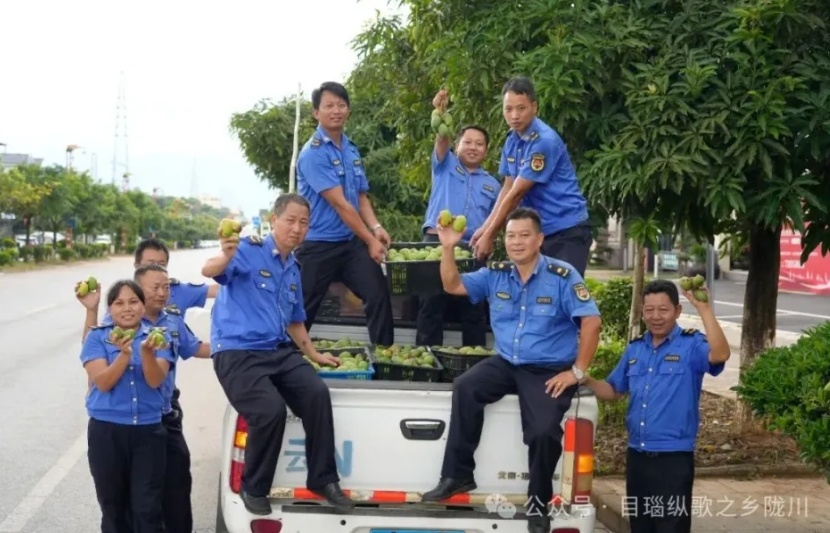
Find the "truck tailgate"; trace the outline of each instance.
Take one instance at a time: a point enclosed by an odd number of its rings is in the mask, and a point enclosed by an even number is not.
[[[433,487],[439,481],[444,450],[449,428],[451,403],[451,386],[446,384],[342,381],[329,380],[333,406],[338,469],[343,487],[354,490],[381,490],[411,492],[423,492]],[[475,455],[477,467],[475,475],[479,494],[526,493],[528,470],[527,447],[523,444],[518,399],[514,394],[486,408],[484,427],[480,445]],[[304,432],[300,420],[290,414],[273,485],[275,489],[305,488],[307,471],[304,450]],[[580,418],[595,419],[596,413],[586,412],[597,407],[595,402],[582,402]],[[558,494],[562,465],[560,460],[555,477],[554,493]],[[568,416],[576,414],[578,402],[576,397]]]

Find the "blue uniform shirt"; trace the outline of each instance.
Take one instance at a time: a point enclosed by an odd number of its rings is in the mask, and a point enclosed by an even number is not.
[[[524,206],[533,208],[539,213],[542,223],[542,231],[546,236],[575,226],[588,220],[587,202],[581,191],[566,145],[557,132],[536,117],[524,135],[520,136],[514,131],[509,132],[502,153],[499,174],[504,177],[521,178],[534,182],[533,186],[526,194],[522,202]]]
[[[321,194],[325,191],[341,185],[346,200],[357,210],[359,209],[359,195],[370,190],[358,149],[344,133],[341,138],[341,149],[337,146],[320,126],[302,148],[297,161],[297,188],[299,193],[308,200],[311,206],[311,212],[307,240],[337,242],[348,241],[354,236],[353,232],[342,220],[335,210]]]
[[[264,239],[252,235],[242,239],[236,253],[223,274],[214,279],[223,286],[216,299],[211,317],[211,348],[214,353],[227,350],[274,350],[277,344],[291,341],[285,327],[292,323],[304,322],[306,318],[299,269],[292,252],[283,263],[271,234]]]
[[[630,393],[630,398],[626,422],[629,435],[629,447],[637,450],[657,452],[694,451],[699,425],[699,403],[704,373],[709,373],[715,377],[723,371],[725,364],[712,365],[709,361],[710,347],[704,334],[694,329],[684,330],[677,326],[659,346],[654,347],[651,333],[647,333],[629,343],[618,364],[606,380],[620,394]]]
[[[474,233],[485,221],[492,211],[501,188],[497,180],[481,168],[471,172],[463,166],[453,151],[448,151],[443,161],[438,162],[436,154],[433,150],[432,161],[432,186],[423,229],[435,228],[440,211],[448,208],[453,215],[463,214],[467,220],[467,228],[463,236],[463,241],[469,241]]]
[[[206,284],[183,283],[175,278],[170,278],[170,296],[168,300],[168,304],[178,309],[181,313],[183,319],[188,309],[195,307],[203,308],[206,302],[209,288]]]
[[[471,301],[476,304],[486,298],[489,303],[491,325],[495,339],[495,348],[499,355],[514,365],[533,364],[572,364],[576,360],[579,328],[577,319],[588,316],[599,316],[599,311],[582,278],[568,263],[541,254],[534,272],[524,285],[515,266],[509,262],[493,262],[475,272],[462,274],[461,279]]]
[[[86,407],[89,416],[101,421],[126,425],[146,425],[160,422],[164,402],[162,388],[151,388],[144,378],[140,344],[148,335],[151,328],[143,322],[137,329],[137,333],[132,345],[132,355],[130,363],[116,385],[109,392],[103,392],[93,385],[86,398]],[[121,349],[110,342],[109,336],[115,325],[111,323],[91,329],[85,340],[80,355],[82,364],[97,359],[105,359],[109,365],[116,359]],[[156,352],[156,357],[169,361],[172,369],[176,360],[170,348]]]
[[[175,359],[187,360],[198,352],[202,342],[189,328],[177,308],[169,308],[165,311],[162,311],[157,322],[153,323],[145,317],[142,321],[151,328],[154,327],[165,328],[165,336]],[[176,373],[176,366],[172,366],[162,386],[163,404],[162,413],[167,415],[172,409],[172,398],[175,387]]]

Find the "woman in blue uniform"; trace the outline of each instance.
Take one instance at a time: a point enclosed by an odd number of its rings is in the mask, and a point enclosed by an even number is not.
[[[112,285],[107,294],[107,306],[113,322],[92,329],[85,340],[80,357],[93,386],[86,398],[86,406],[90,418],[88,426],[88,460],[102,514],[101,533],[157,533],[163,531],[162,502],[166,461],[166,433],[161,421],[163,404],[162,385],[175,360],[169,347],[169,337],[158,347],[149,336],[152,328],[142,324],[146,296],[134,280],[121,280]],[[118,338],[119,329],[136,331],[133,338]]]

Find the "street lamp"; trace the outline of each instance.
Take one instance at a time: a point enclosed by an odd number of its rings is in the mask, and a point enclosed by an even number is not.
[[[67,170],[71,170],[74,157],[73,152],[77,149],[82,148],[76,144],[71,144],[66,147],[66,166]]]

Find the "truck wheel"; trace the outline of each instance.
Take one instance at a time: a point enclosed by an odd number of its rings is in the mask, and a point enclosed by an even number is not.
[[[221,500],[221,489],[222,485],[221,480],[221,473],[220,476],[217,493],[217,502],[216,523],[214,529],[215,533],[229,533],[222,513]]]

